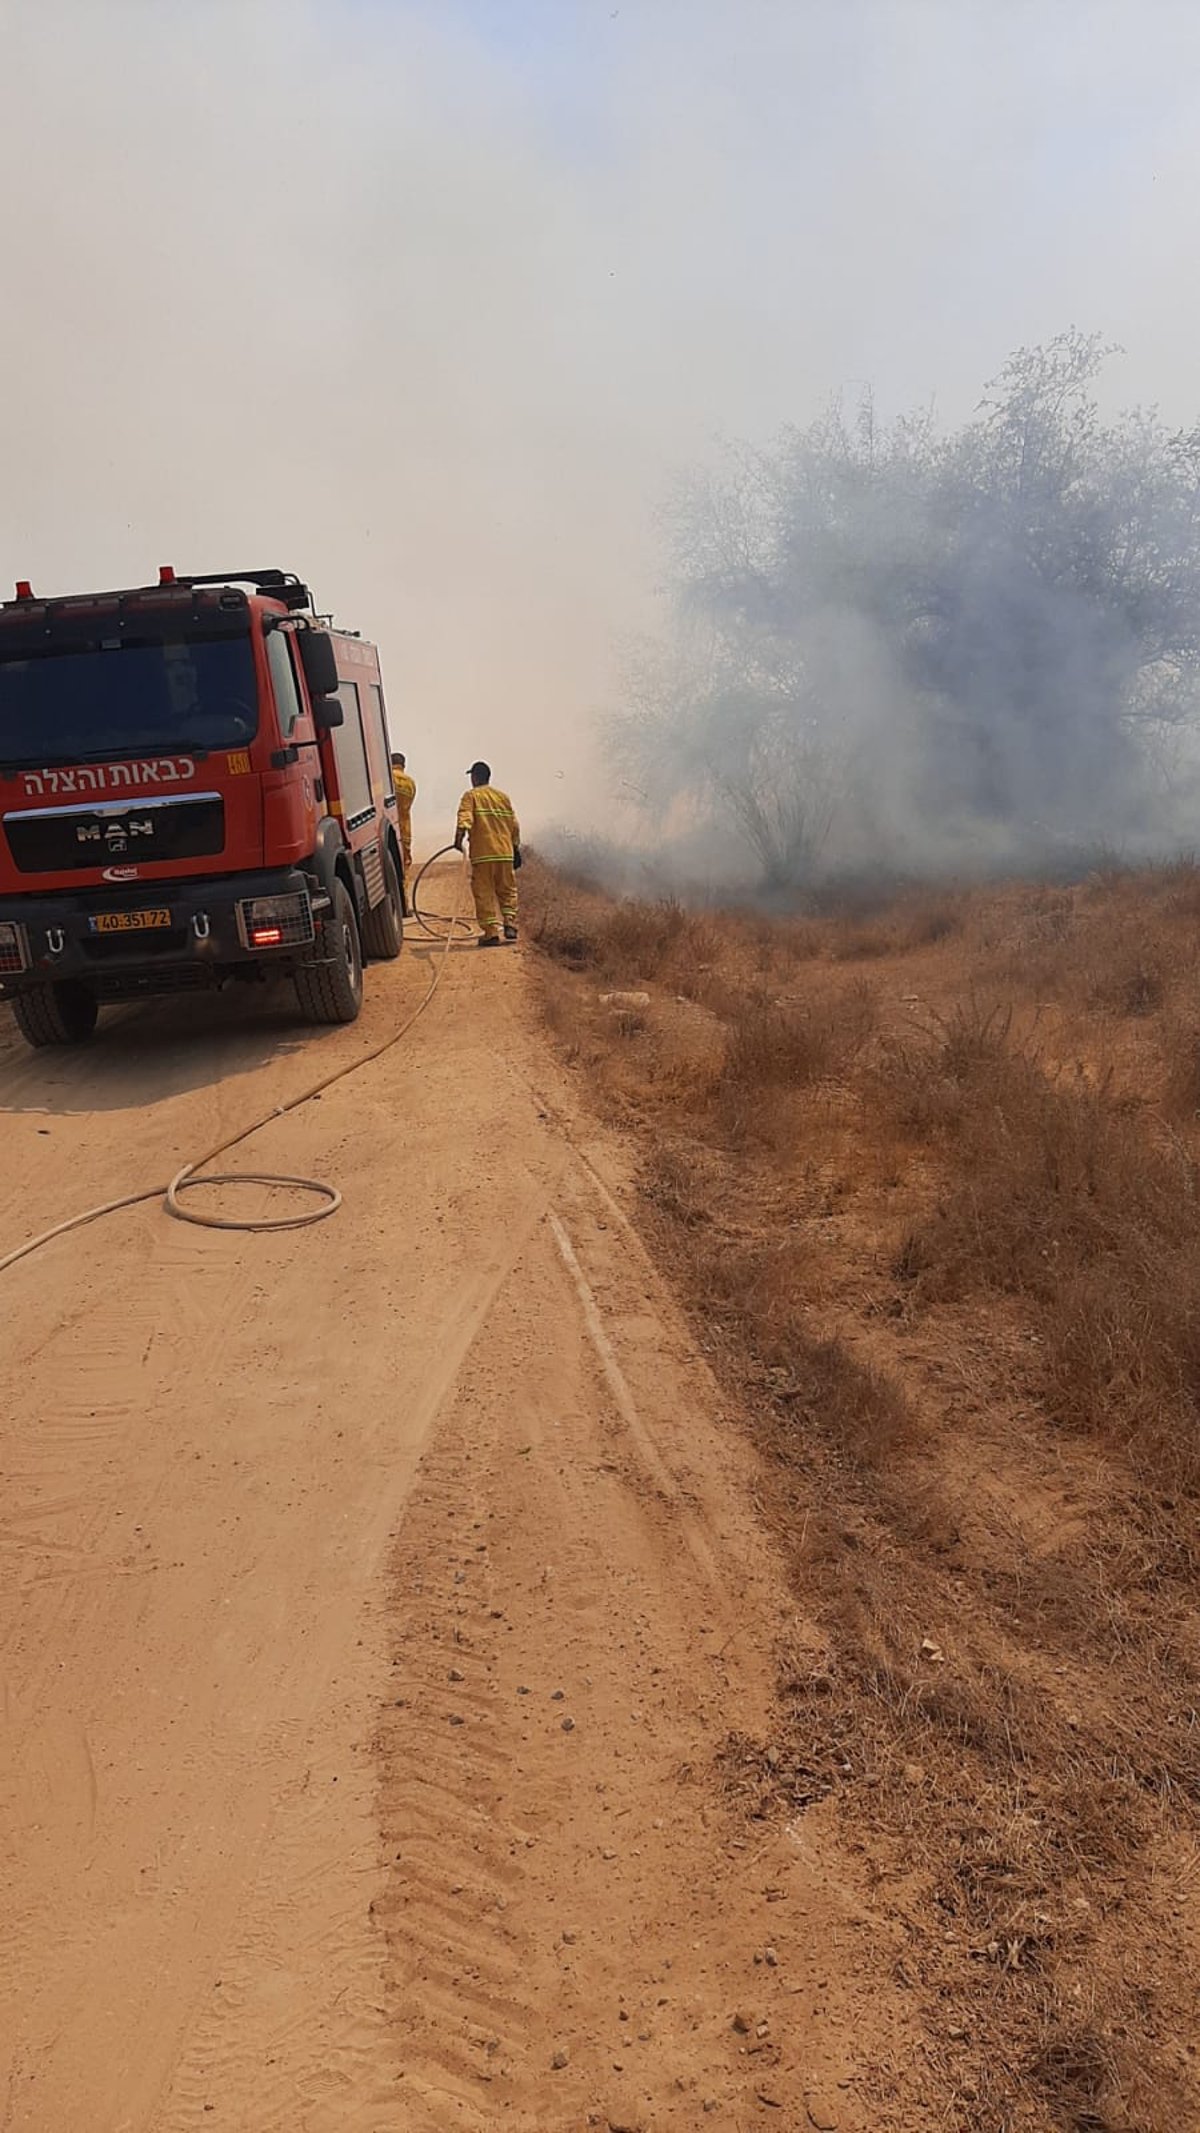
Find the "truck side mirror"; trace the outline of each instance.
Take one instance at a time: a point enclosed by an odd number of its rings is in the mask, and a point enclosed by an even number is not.
[[[344,725],[344,709],[340,700],[334,695],[316,696],[313,702],[313,719],[317,731],[323,733],[329,732]]]
[[[335,651],[331,638],[324,630],[302,629],[297,634],[300,657],[310,696],[313,700],[335,696],[339,683]]]

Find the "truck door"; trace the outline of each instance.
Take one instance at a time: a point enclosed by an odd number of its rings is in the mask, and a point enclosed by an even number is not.
[[[280,747],[272,752],[270,766],[263,774],[263,847],[270,864],[290,864],[307,857],[314,849],[320,804],[320,765],[313,722],[298,681],[292,631],[274,627],[266,633],[266,648]]]

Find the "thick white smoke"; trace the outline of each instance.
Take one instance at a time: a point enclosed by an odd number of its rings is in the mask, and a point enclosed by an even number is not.
[[[889,407],[934,391],[955,419],[1003,350],[1083,318],[1135,351],[1112,389],[1188,411],[1195,290],[1184,272],[1200,202],[1196,116],[1200,22],[1187,6],[915,0],[811,0],[275,0],[0,0],[4,310],[0,354],[0,572],[52,589],[140,580],[162,559],[202,568],[277,562],[310,575],[320,599],[381,642],[397,729],[429,803],[447,809],[474,754],[488,753],[530,817],[608,823],[589,738],[614,686],[613,646],[645,622],[656,576],[653,506],[670,468],[702,458],[716,433],[759,436],[811,415],[834,386],[869,378]]]

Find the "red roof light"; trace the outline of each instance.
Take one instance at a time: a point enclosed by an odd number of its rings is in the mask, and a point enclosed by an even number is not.
[[[21,601],[33,600],[31,581],[22,580],[16,582],[16,600]]]
[[[176,574],[173,565],[163,564],[159,566],[159,585],[170,585],[176,583]]]

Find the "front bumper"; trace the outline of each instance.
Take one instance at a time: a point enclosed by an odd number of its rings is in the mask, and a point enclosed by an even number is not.
[[[0,958],[0,997],[9,997],[48,982],[83,981],[103,999],[218,985],[231,975],[287,975],[298,961],[320,952],[321,918],[329,903],[305,874],[295,870],[272,870],[186,881],[139,882],[136,886],[0,898],[0,924],[19,928],[20,956]],[[249,938],[244,906],[258,899],[303,898],[301,908],[312,914],[310,927],[286,929],[280,942],[254,945]],[[169,924],[146,930],[98,930],[95,919],[151,910],[168,912]],[[24,960],[24,969],[7,967],[16,959]]]

